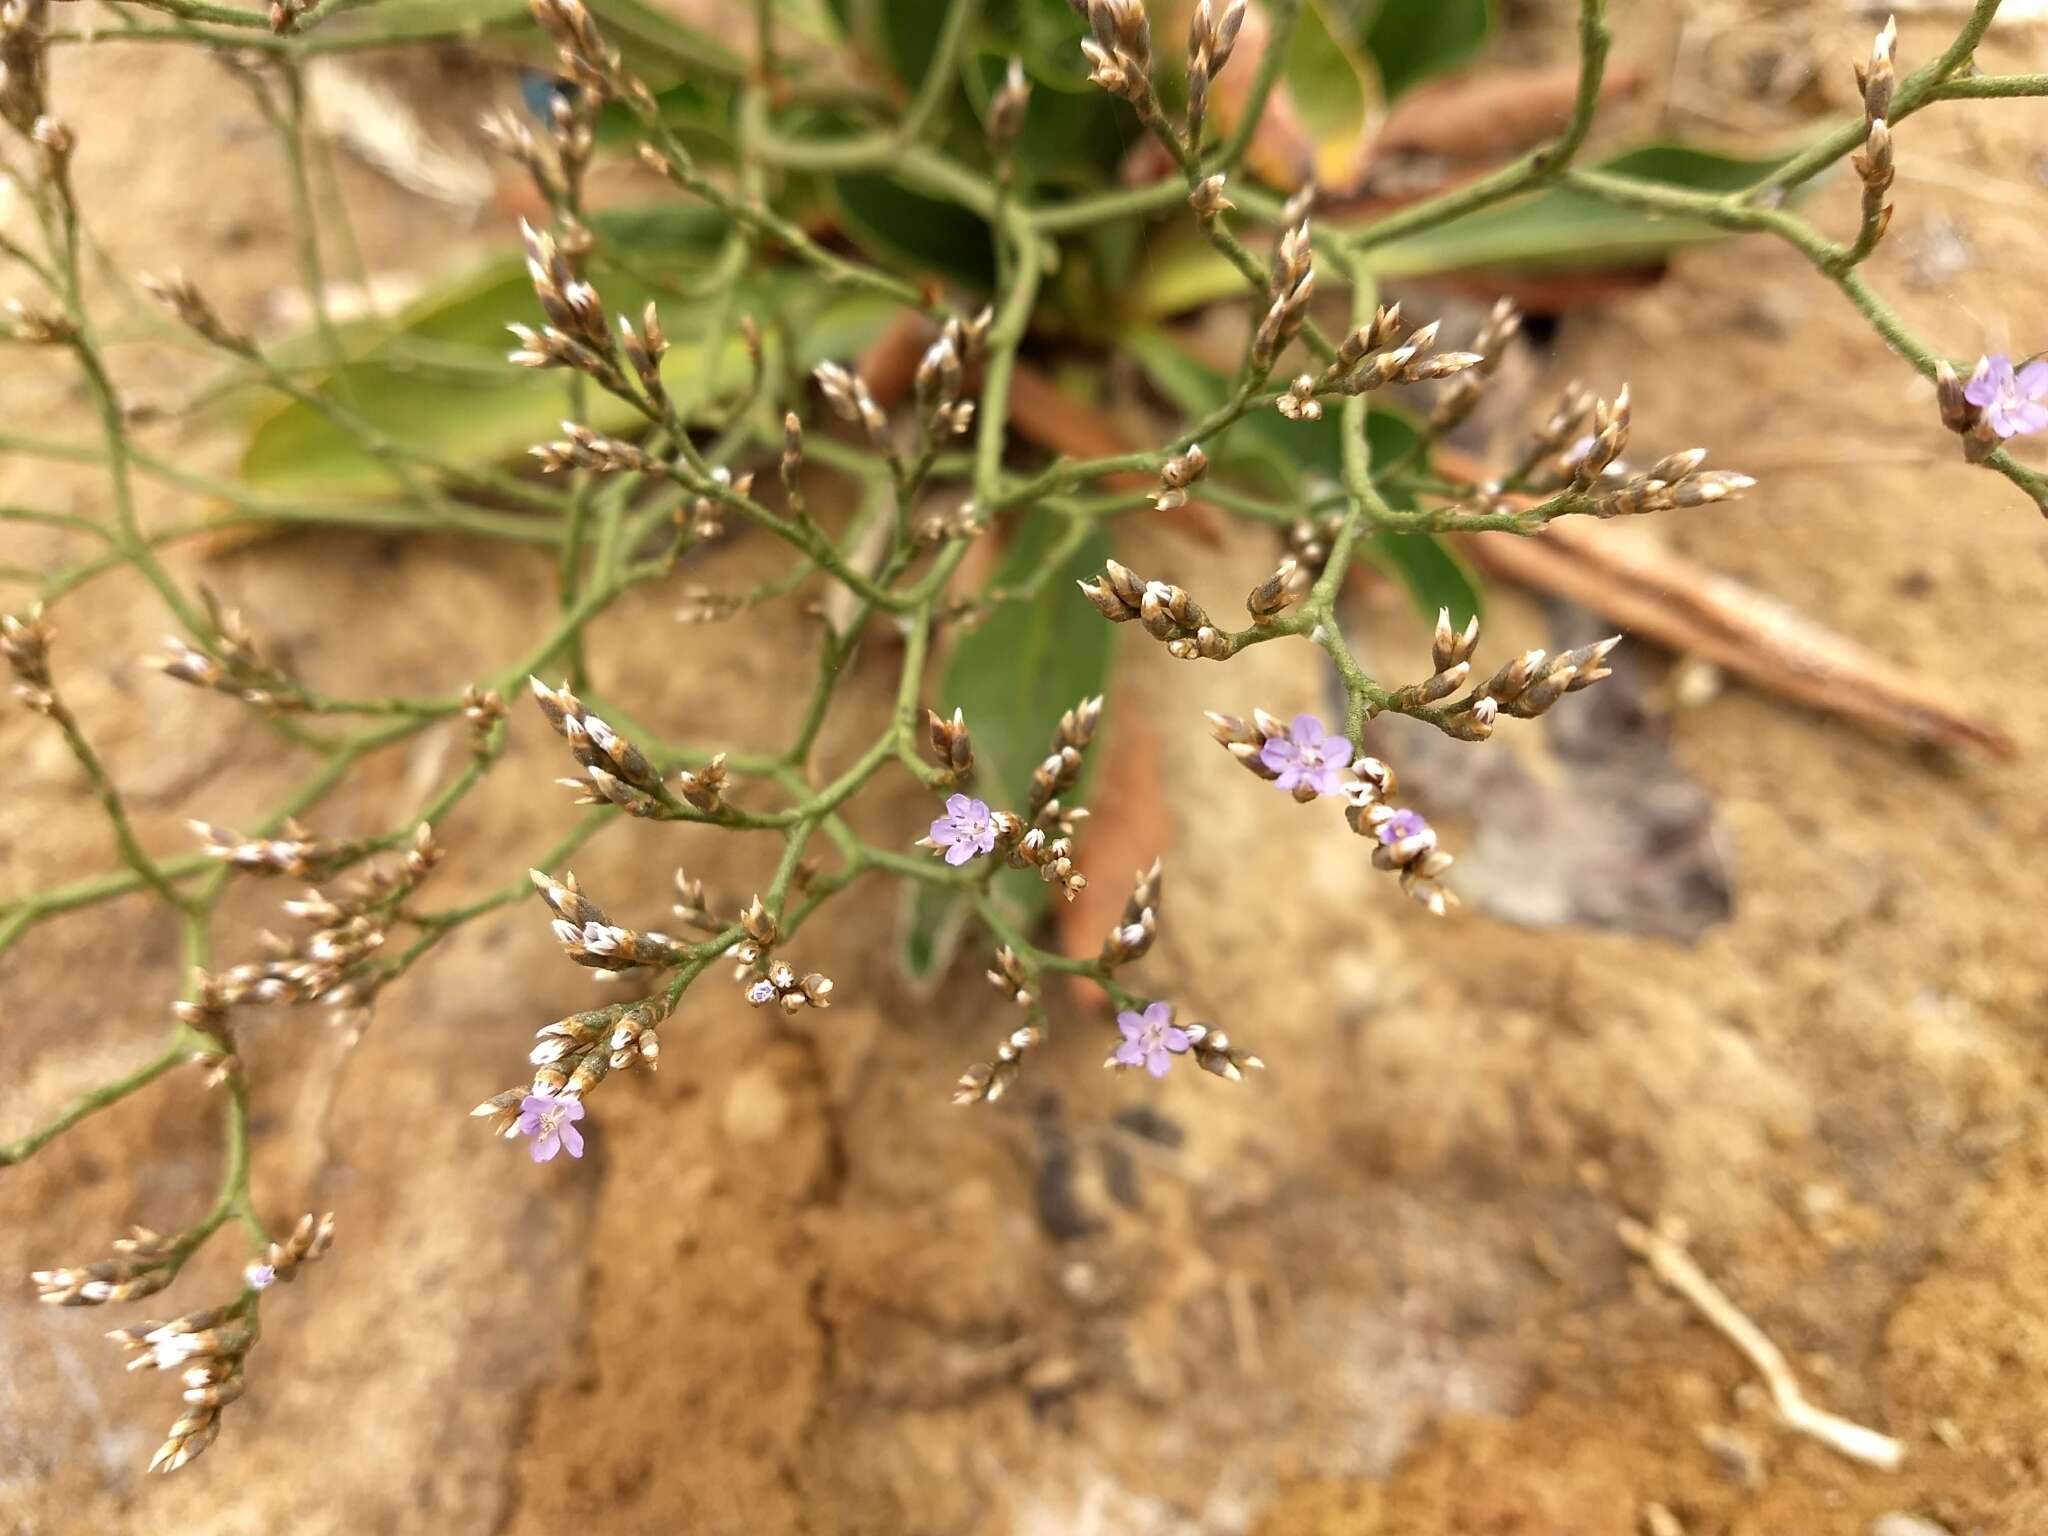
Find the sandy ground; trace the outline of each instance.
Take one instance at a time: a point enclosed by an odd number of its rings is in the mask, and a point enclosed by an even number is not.
[[[140,1476],[170,1394],[117,1371],[100,1314],[0,1301],[0,1528],[27,1533],[497,1531],[1283,1536],[1625,1536],[1659,1502],[1694,1536],[1862,1536],[1888,1510],[1985,1536],[2048,1529],[2048,1121],[2042,1116],[2045,693],[2037,686],[2048,530],[2004,482],[1954,463],[1926,395],[1788,254],[1750,243],[1689,254],[1668,283],[1562,327],[1554,372],[1634,384],[1643,445],[1705,444],[1766,480],[1748,501],[1664,524],[1676,545],[1936,679],[2007,724],[2023,753],[2000,765],[1905,750],[1738,688],[1645,721],[1657,772],[1700,806],[1702,859],[1725,873],[1732,911],[1691,944],[1586,926],[1522,929],[1478,909],[1441,924],[1401,901],[1326,817],[1260,790],[1200,737],[1199,710],[1313,707],[1319,675],[1296,647],[1259,647],[1226,671],[1181,666],[1127,633],[1116,702],[1156,733],[1170,834],[1165,932],[1144,973],[1260,1050],[1272,1068],[1248,1091],[1182,1072],[1161,1087],[1100,1073],[1100,1026],[1074,1018],[997,1112],[952,1111],[945,1090],[1001,1022],[970,967],[932,999],[912,998],[887,969],[891,903],[851,903],[803,943],[842,1000],[816,1027],[780,1031],[708,983],[664,1036],[677,1069],[606,1088],[585,1161],[535,1168],[462,1118],[510,1077],[531,1028],[591,995],[525,908],[477,922],[392,993],[353,1054],[304,1014],[247,1029],[265,1210],[336,1209],[343,1237],[329,1261],[265,1306],[266,1334],[219,1446],[169,1482]],[[108,52],[63,61],[85,195],[118,267],[183,264],[247,319],[291,271],[274,156],[238,96],[196,60]],[[308,676],[339,692],[445,691],[524,646],[552,599],[535,555],[337,536],[273,542],[206,567]],[[1898,225],[1871,275],[1950,352],[2039,341],[2040,109],[2001,105],[1916,120],[1902,135]],[[115,581],[63,618],[64,686],[128,790],[150,847],[184,848],[186,814],[234,824],[304,771],[228,704],[157,681],[136,664],[163,622],[146,592]],[[46,924],[0,969],[0,1138],[149,1046],[176,983],[174,932],[133,902]],[[197,1078],[176,1076],[0,1177],[0,1273],[86,1258],[131,1219],[173,1228],[210,1198],[219,1144]],[[677,632],[658,592],[608,618],[596,646],[632,706],[673,733],[764,745],[786,729],[812,665],[779,617]],[[1683,1218],[1701,1262],[1788,1352],[1823,1402],[1905,1439],[1904,1469],[1878,1474],[1780,1430],[1727,1345],[1633,1270],[1613,1236],[1622,1212]],[[37,721],[3,713],[5,893],[109,867],[112,853],[67,757]],[[570,823],[537,720],[518,718],[515,756],[449,824],[443,899],[487,890]],[[735,902],[765,875],[771,850],[623,826],[576,862],[614,910],[653,922],[679,860]],[[1559,806],[1585,817],[1600,757],[1533,731],[1508,751],[1542,795],[1412,791],[1460,846],[1509,846]],[[319,817],[338,835],[381,830],[460,760],[453,731],[372,763]],[[413,267],[473,237],[441,211],[349,169],[372,267]],[[1256,534],[1202,551],[1138,533],[1129,558],[1198,592],[1236,592],[1271,562]],[[15,425],[83,440],[82,400],[17,348],[0,385]],[[895,661],[877,635],[826,735],[841,759],[885,704]],[[90,476],[8,457],[0,495],[99,515]],[[1485,654],[1544,642],[1573,617],[1496,591]],[[1422,642],[1392,600],[1364,611],[1374,662],[1408,676]],[[898,785],[862,807],[868,830],[908,837],[928,810]],[[141,397],[178,399],[191,365],[152,353],[131,364]],[[225,1239],[179,1283],[193,1305],[226,1290],[235,1260]],[[737,587],[772,567],[773,554],[741,540],[700,577]],[[274,889],[238,897],[222,943],[252,947]],[[2039,68],[2039,28],[1993,37],[1988,64]],[[14,526],[5,564],[55,564],[61,543]],[[1627,685],[1650,707],[1669,694],[1668,660],[1649,656]],[[1832,183],[1815,207],[1842,228],[1854,191]],[[1386,731],[1388,756],[1432,760],[1414,733]],[[156,438],[211,464],[217,442]],[[1966,267],[1929,268],[1960,232]]]

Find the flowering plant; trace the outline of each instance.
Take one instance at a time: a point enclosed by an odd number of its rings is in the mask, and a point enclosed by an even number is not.
[[[1602,681],[1618,638],[1481,665],[1474,595],[1433,537],[1707,507],[1754,484],[1695,448],[1634,454],[1630,392],[1564,387],[1509,456],[1475,472],[1441,450],[1497,386],[1522,315],[1505,299],[1467,336],[1382,299],[1389,254],[1433,232],[1500,232],[1493,213],[1584,208],[1638,220],[1645,240],[1755,231],[1790,243],[1936,391],[1926,423],[2048,511],[2048,484],[2012,447],[2048,426],[2048,359],[1946,359],[1908,333],[1859,271],[1886,232],[1898,126],[1937,103],[2048,93],[2048,77],[1981,75],[1971,61],[1998,1],[1979,0],[1946,50],[1901,77],[1889,24],[1858,68],[1861,116],[1729,186],[1583,163],[1610,48],[1606,0],[1580,0],[1573,103],[1554,136],[1498,170],[1389,211],[1359,213],[1355,176],[1288,181],[1255,152],[1296,39],[1329,22],[1298,0],[1183,4],[1187,47],[1163,58],[1143,0],[1023,6],[1011,32],[976,0],[939,5],[899,112],[825,91],[828,62],[782,52],[775,5],[760,3],[750,59],[693,38],[707,80],[659,80],[595,0],[533,0],[551,65],[536,109],[494,114],[488,132],[533,186],[517,269],[487,292],[524,403],[539,389],[568,419],[512,469],[488,412],[460,451],[433,436],[460,387],[422,401],[417,369],[342,335],[329,312],[303,140],[305,69],[322,54],[380,41],[381,12],[337,0],[275,0],[265,9],[152,0],[129,34],[219,52],[277,128],[303,244],[316,369],[228,323],[196,280],[161,272],[146,287],[236,383],[279,397],[238,480],[196,475],[141,442],[81,273],[89,245],[68,170],[80,130],[50,93],[49,49],[74,41],[46,0],[0,5],[0,114],[26,163],[40,244],[0,241],[35,293],[12,304],[8,336],[75,370],[103,423],[108,517],[6,506],[0,516],[95,540],[95,554],[45,575],[0,635],[21,702],[48,722],[107,816],[123,866],[0,905],[0,951],[58,915],[145,890],[178,920],[187,978],[158,1051],[0,1149],[11,1165],[147,1084],[197,1062],[222,1105],[223,1181],[212,1207],[173,1236],[138,1226],[103,1258],[34,1275],[52,1305],[102,1305],[154,1295],[230,1220],[251,1245],[240,1293],[223,1303],[114,1333],[136,1365],[181,1372],[183,1408],[151,1466],[172,1471],[208,1447],[236,1396],[266,1294],[328,1249],[332,1219],[310,1214],[275,1240],[251,1188],[250,1094],[236,1033],[265,1004],[316,1005],[359,1034],[383,992],[469,920],[537,895],[563,956],[632,994],[541,1025],[514,1082],[472,1112],[543,1163],[603,1135],[591,1096],[615,1074],[658,1066],[666,1033],[744,1001],[790,1027],[833,1005],[834,981],[792,959],[812,918],[853,885],[897,880],[927,899],[915,936],[930,969],[941,928],[985,935],[990,982],[1018,1014],[953,1088],[962,1105],[999,1100],[1047,1036],[1047,976],[1083,978],[1110,1000],[1108,1066],[1164,1079],[1181,1058],[1230,1083],[1263,1064],[1219,1028],[1124,980],[1158,935],[1163,870],[1142,871],[1095,955],[1041,943],[1038,900],[1084,889],[1085,787],[1113,625],[1131,623],[1191,664],[1293,640],[1336,682],[1341,716],[1210,713],[1210,733],[1255,779],[1303,804],[1334,797],[1367,862],[1433,914],[1450,909],[1452,855],[1364,738],[1373,718],[1398,713],[1471,743]],[[463,660],[468,681],[430,699],[329,694],[272,656],[254,625],[176,575],[163,550],[223,522],[144,528],[133,488],[146,475],[218,498],[230,523],[449,533],[539,547],[556,570],[559,603],[521,656]],[[147,849],[66,695],[50,612],[102,573],[138,573],[177,628],[151,666],[257,711],[316,771],[248,832],[195,821],[196,851]],[[781,750],[756,754],[670,740],[592,678],[587,631],[624,593],[669,584],[693,624],[812,593],[823,611],[816,685]],[[422,896],[447,851],[432,829],[498,766],[512,727],[510,698],[554,736],[582,819],[476,903],[441,907]],[[1019,379],[1049,337],[1093,339],[1137,360],[1187,418],[1156,446],[1089,457],[1033,455],[1016,427]],[[625,824],[680,823],[781,843],[773,876],[744,901],[678,868],[671,935],[598,903],[566,866],[590,838]],[[1121,518],[1182,516],[1195,495],[1277,534],[1234,627],[1181,586],[1119,563],[1105,533]],[[1244,300],[1235,365],[1219,375],[1151,329],[1124,329],[1108,230],[1177,237],[1201,278]],[[417,807],[371,837],[330,837],[312,825],[328,792],[371,752],[452,725],[466,734],[467,761]],[[1345,635],[1337,600],[1355,564],[1399,550],[1433,620],[1430,675],[1392,684],[1368,673]],[[686,254],[651,283],[630,222],[588,205],[589,168],[618,138],[703,217],[658,226]],[[892,697],[864,750],[821,765],[818,737],[855,651],[901,637]],[[282,904],[295,932],[259,953],[217,919],[229,882],[270,877],[310,886]],[[786,575],[748,593],[691,584],[693,552],[735,534],[781,545]],[[1857,229],[1834,241],[1787,206],[1798,189],[1849,155],[1864,193]],[[929,815],[875,838],[854,831],[844,808],[881,774],[905,773],[930,798]],[[1260,489],[1236,448],[1261,433],[1331,482]],[[844,360],[888,335],[913,339],[902,380]],[[307,444],[324,496],[278,475],[276,440]],[[705,301],[698,333],[672,349],[668,293]],[[1079,151],[1138,124],[1155,160]],[[1383,83],[1443,66],[1399,55],[1385,43]],[[976,549],[1005,540],[1010,556],[970,581]],[[851,483],[861,507],[844,520],[824,478]],[[1094,94],[1041,90],[1076,74]],[[692,991],[721,966],[736,986]]]

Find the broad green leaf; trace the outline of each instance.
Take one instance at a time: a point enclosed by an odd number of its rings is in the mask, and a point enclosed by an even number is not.
[[[1363,174],[1370,145],[1370,129],[1380,113],[1383,92],[1372,60],[1350,39],[1330,12],[1338,0],[1305,0],[1289,47],[1284,78],[1286,98],[1305,133],[1315,182],[1326,189],[1350,189]],[[1282,183],[1291,187],[1299,175],[1299,166],[1280,169]],[[1261,162],[1260,171],[1271,179],[1275,168]]]
[[[389,437],[455,462],[479,466],[515,458],[534,442],[554,436],[566,408],[566,375],[517,369],[503,362],[508,321],[535,322],[535,301],[518,257],[508,255],[441,287],[396,318],[392,341],[353,360],[344,369],[348,393],[366,419]],[[381,492],[392,484],[388,471],[352,437],[310,407],[288,402],[254,421],[239,470],[245,480],[267,489],[314,497],[347,497]],[[710,261],[719,225],[701,210],[663,206],[594,217],[605,247],[642,258],[635,270],[688,275]],[[755,281],[787,285],[786,305],[815,305],[815,313],[797,315],[801,366],[857,352],[884,324],[891,306],[870,295],[838,291],[819,301],[815,285],[770,273]],[[679,383],[712,370],[714,388],[735,388],[745,376],[745,353],[735,338],[711,358],[685,329],[690,310],[636,276],[608,267],[600,272],[600,289],[613,313],[634,313],[651,297],[668,310],[673,344],[663,371]],[[594,388],[589,393],[588,423],[602,430],[622,430],[638,420],[630,408]]]
[[[1467,64],[1484,43],[1492,26],[1492,0],[1381,0],[1374,13],[1369,0],[1350,0],[1345,9],[1371,14],[1358,36],[1378,66],[1385,94],[1390,101],[1425,79]]]
[[[829,8],[844,33],[862,52],[887,67],[898,81],[913,88],[924,78],[950,0],[829,0]]]
[[[1594,269],[1636,266],[1658,261],[1683,246],[1726,237],[1728,233],[1702,221],[1617,207],[1567,187],[1556,187],[1456,219],[1442,226],[1371,248],[1364,255],[1371,272],[1382,278],[1399,278],[1478,268]],[[1160,319],[1243,293],[1243,276],[1196,234],[1189,232],[1160,240],[1130,296],[1136,318]],[[1607,163],[1602,169],[1674,187],[1715,193],[1737,191],[1754,184],[1782,163],[1780,159],[1743,160],[1675,144],[1647,146]]]
[[[904,188],[884,175],[835,176],[827,184],[829,200],[845,233],[870,256],[887,265],[918,275],[938,274],[985,293],[993,284],[994,248],[990,231],[978,216],[956,204],[941,201]]]
[[[1683,246],[1725,237],[1726,232],[1700,220],[1667,216],[1614,206],[1569,187],[1557,187],[1373,249],[1367,256],[1375,272],[1391,277],[1465,268],[1513,265],[1552,268],[1616,267],[1652,262]],[[1668,186],[1713,193],[1735,192],[1754,184],[1782,163],[1782,159],[1744,160],[1676,144],[1650,145],[1606,163],[1603,170]]]
[[[974,793],[998,808],[1023,809],[1033,770],[1045,755],[1062,712],[1103,691],[1111,654],[1112,628],[1097,622],[1075,584],[1101,568],[1110,551],[1106,538],[1096,529],[1071,550],[1031,598],[999,602],[981,625],[962,636],[947,657],[935,706],[944,711],[962,709],[973,733],[977,769]],[[911,899],[901,959],[912,978],[930,978],[951,959],[945,930],[957,921],[958,897],[937,887],[921,887],[932,894]],[[1040,510],[1021,519],[991,584],[995,590],[1020,588],[1058,554],[1065,523],[1057,514]],[[1029,923],[1043,910],[1049,889],[1029,870],[1004,872],[995,879],[994,894],[1019,922]]]
[[[1304,503],[1315,479],[1332,486],[1341,479],[1341,425],[1334,409],[1316,421],[1292,422],[1269,410],[1240,419],[1225,435],[1207,444],[1214,474],[1223,477],[1246,472],[1271,494]],[[1380,534],[1367,539],[1363,554],[1406,587],[1424,616],[1433,619],[1439,607],[1449,607],[1459,622],[1482,609],[1479,593],[1467,569],[1431,534]],[[1128,332],[1119,344],[1136,360],[1157,389],[1181,411],[1195,416],[1213,409],[1228,396],[1228,381],[1156,329]],[[1415,501],[1402,476],[1386,472],[1409,462],[1420,438],[1414,425],[1399,412],[1375,408],[1367,414],[1367,435],[1375,484],[1393,507],[1411,507]]]

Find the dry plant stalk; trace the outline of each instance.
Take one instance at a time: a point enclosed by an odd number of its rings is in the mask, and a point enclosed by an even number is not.
[[[1631,392],[1567,386],[1507,465],[1461,465],[1439,442],[1498,388],[1522,318],[1504,299],[1470,338],[1383,301],[1372,274],[1376,248],[1545,188],[1788,241],[1938,390],[1936,414],[1961,451],[2048,508],[2048,484],[2005,446],[2048,427],[2048,359],[1943,359],[1901,327],[1858,270],[1884,236],[1914,113],[1950,99],[2048,94],[2048,77],[1976,74],[1971,55],[1998,7],[1979,0],[1944,53],[1901,75],[1889,26],[1857,70],[1864,113],[1746,189],[1710,195],[1577,164],[1609,84],[1607,0],[1579,0],[1577,76],[1552,138],[1499,169],[1390,213],[1362,218],[1295,179],[1273,192],[1255,174],[1267,111],[1286,128],[1298,1],[1199,0],[1171,60],[1142,0],[1074,0],[1073,56],[1157,146],[1165,179],[1081,196],[1032,169],[1032,79],[1013,62],[964,144],[947,109],[983,18],[978,0],[949,0],[924,81],[848,135],[808,138],[771,5],[758,9],[754,58],[735,74],[731,163],[700,158],[585,0],[532,0],[558,78],[536,109],[493,113],[485,132],[532,185],[520,238],[528,287],[504,366],[559,385],[561,431],[530,447],[529,473],[381,424],[334,317],[306,145],[329,91],[307,75],[323,55],[433,31],[413,13],[336,1],[115,0],[130,26],[89,32],[47,0],[0,0],[0,138],[35,234],[0,234],[0,257],[27,289],[0,323],[25,356],[76,377],[102,428],[88,459],[104,469],[106,517],[9,505],[0,517],[89,541],[88,553],[51,573],[5,572],[34,590],[0,620],[0,652],[21,704],[54,731],[107,819],[121,867],[0,903],[0,952],[46,921],[145,891],[179,924],[184,969],[157,1051],[0,1148],[5,1168],[158,1079],[184,1073],[220,1105],[222,1181],[209,1209],[175,1232],[138,1225],[96,1256],[33,1273],[50,1305],[115,1305],[167,1291],[196,1251],[232,1222],[248,1243],[241,1291],[223,1303],[115,1331],[132,1368],[179,1371],[183,1405],[151,1467],[175,1471],[209,1448],[238,1396],[268,1293],[327,1251],[333,1220],[309,1215],[277,1240],[252,1189],[251,1082],[237,1039],[271,1005],[321,1008],[349,1040],[371,1027],[381,995],[469,921],[527,899],[564,957],[623,994],[538,1026],[516,1081],[471,1112],[541,1162],[583,1153],[591,1095],[615,1073],[696,1070],[699,1014],[819,1028],[836,984],[803,961],[811,919],[854,885],[920,884],[984,935],[989,980],[1016,1013],[953,1091],[961,1104],[1000,1100],[1050,1036],[1047,976],[1068,976],[1109,1004],[1107,1067],[1161,1079],[1181,1065],[1241,1083],[1262,1059],[1139,971],[1159,966],[1166,875],[1149,847],[1108,930],[1069,953],[1043,942],[1019,890],[1072,902],[1088,889],[1086,777],[1105,713],[1093,682],[1028,722],[977,717],[936,670],[947,639],[1019,602],[1062,604],[1047,625],[1129,623],[1187,663],[1226,663],[1251,646],[1291,641],[1342,687],[1343,717],[1209,714],[1246,794],[1278,792],[1358,836],[1364,862],[1433,914],[1451,910],[1453,856],[1361,736],[1373,717],[1397,712],[1474,743],[1602,681],[1617,641],[1482,659],[1477,620],[1441,613],[1427,677],[1386,683],[1359,664],[1336,613],[1343,580],[1378,533],[1532,533],[1560,519],[1696,513],[1753,485],[1691,447],[1634,460]],[[382,481],[381,498],[299,500],[196,473],[157,454],[107,355],[109,334],[82,278],[92,240],[70,165],[95,123],[53,101],[49,50],[135,41],[206,50],[252,98],[278,143],[314,351],[287,351],[223,314],[202,273],[147,276],[141,285],[221,366],[221,389],[265,389],[352,445]],[[417,698],[333,693],[281,661],[264,625],[179,578],[161,551],[215,533],[223,519],[144,527],[138,481],[216,498],[233,527],[351,528],[500,541],[545,555],[558,601],[518,656],[464,659],[443,695]],[[1046,281],[1077,231],[1180,220],[1243,280],[1242,353],[1224,396],[1159,444],[1133,448],[1093,424],[1049,463],[1024,451],[1049,398],[1026,357],[1036,322],[1061,301]],[[148,848],[68,699],[61,605],[112,571],[136,575],[162,605],[172,632],[142,666],[255,716],[315,769],[268,813],[230,827],[194,819],[195,848]],[[774,602],[816,612],[817,682],[784,746],[756,753],[667,740],[592,680],[590,627],[627,593],[673,580],[709,542],[736,536],[780,546],[784,574],[743,593],[681,583],[679,616],[700,624]],[[910,280],[821,239],[781,189],[844,173],[878,176],[963,210],[989,234],[995,278],[987,294]],[[496,850],[446,847],[435,830],[499,764],[512,729],[552,732],[579,819],[549,847],[519,850],[483,899],[442,905],[432,877],[447,860]],[[688,303],[647,298],[617,228],[585,206],[603,112],[630,126],[635,156],[716,218],[721,244],[675,287]],[[651,844],[671,822],[780,845],[772,876],[746,899],[677,869],[670,933],[639,918],[628,893],[586,892],[567,863],[595,835],[626,826]],[[1270,526],[1275,548],[1219,595],[1106,558],[1071,590],[1068,559],[1126,513],[1199,532],[1221,511]],[[365,757],[441,730],[467,749],[446,782],[360,837],[322,830],[323,801]],[[1305,504],[1239,490],[1225,459],[1253,416],[1286,433],[1329,418],[1342,447],[1336,487]],[[1876,1460],[1887,1442],[1805,1406],[1778,1357],[1674,1249],[1643,1250],[1752,1355],[1789,1416]],[[821,763],[820,732],[872,633],[901,641],[892,695],[867,745],[845,763]],[[1048,556],[1013,589],[953,590],[975,544],[1028,512],[1056,531]],[[1855,236],[1835,243],[1782,206],[1785,194],[1850,155],[1865,193]],[[869,841],[842,812],[882,774],[901,772],[930,795],[929,815]],[[806,326],[825,297],[883,309],[874,346],[851,363],[820,355]],[[237,881],[284,878],[283,934],[222,932],[221,897]],[[1418,425],[1406,457],[1375,463],[1367,411],[1400,400]],[[851,479],[862,510],[842,528],[812,507],[818,474]],[[1005,779],[995,746],[1023,730],[1044,752]],[[687,994],[720,965],[734,985]]]

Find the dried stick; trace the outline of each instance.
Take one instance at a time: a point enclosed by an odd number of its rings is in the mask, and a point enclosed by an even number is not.
[[[1623,1218],[1616,1231],[1624,1247],[1646,1262],[1656,1279],[1694,1305],[1716,1329],[1738,1349],[1764,1379],[1779,1415],[1789,1427],[1813,1438],[1850,1459],[1886,1470],[1898,1468],[1906,1450],[1899,1440],[1816,1407],[1806,1399],[1782,1351],[1709,1279],[1681,1244],[1632,1219]]]

